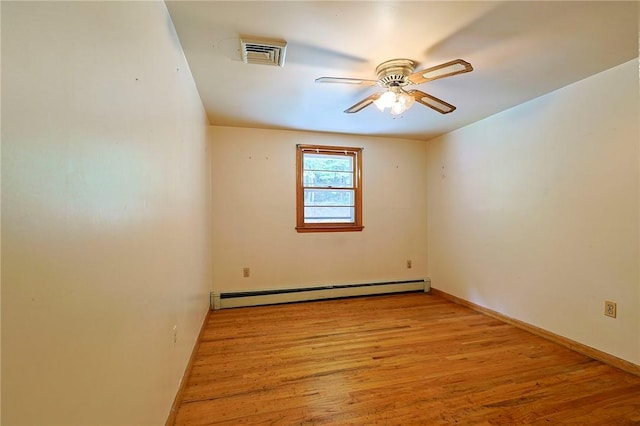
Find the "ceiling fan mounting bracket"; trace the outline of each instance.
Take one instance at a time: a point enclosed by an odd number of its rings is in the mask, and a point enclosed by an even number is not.
[[[416,64],[414,61],[407,59],[392,59],[382,63],[376,67],[376,73],[379,83],[385,87],[396,86],[404,86],[410,84],[408,76],[412,74],[415,68]]]

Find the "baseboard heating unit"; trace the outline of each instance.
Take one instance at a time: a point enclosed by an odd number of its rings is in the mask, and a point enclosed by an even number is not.
[[[317,287],[285,289],[221,293],[211,292],[210,297],[211,310],[215,310],[228,308],[254,306],[317,300],[348,297],[418,291],[430,292],[430,278],[422,279],[372,283],[333,285]]]

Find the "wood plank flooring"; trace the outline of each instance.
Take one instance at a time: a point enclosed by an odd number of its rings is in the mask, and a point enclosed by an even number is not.
[[[205,327],[192,371],[178,407],[175,425],[219,425],[386,424],[390,425],[487,424],[544,424],[617,425],[640,424],[640,377],[623,372],[529,333],[439,297],[420,293],[403,294],[224,310],[213,313]]]

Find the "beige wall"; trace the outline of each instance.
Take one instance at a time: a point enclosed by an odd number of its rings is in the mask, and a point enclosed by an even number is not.
[[[317,285],[339,284],[422,278],[426,276],[426,146],[424,142],[396,139],[323,134],[306,132],[212,127],[214,224],[214,290],[219,292],[306,287]],[[333,233],[297,233],[295,229],[295,210],[296,144],[316,144],[363,147],[363,218],[365,229],[361,232]],[[243,278],[242,267],[251,267],[251,277]],[[413,260],[413,269],[406,269],[406,259]]]
[[[431,141],[428,148],[429,270],[434,287],[640,365],[640,316],[639,233],[638,60],[614,68]],[[605,299],[618,302],[618,319],[603,316]]]
[[[163,2],[2,2],[2,390],[2,425],[159,425],[165,421],[208,305],[211,276],[208,127],[203,109]],[[174,343],[174,324],[178,332]]]

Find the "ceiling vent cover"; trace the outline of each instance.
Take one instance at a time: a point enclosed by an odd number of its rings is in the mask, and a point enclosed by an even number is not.
[[[282,67],[284,64],[287,42],[280,40],[274,40],[243,37],[240,39],[241,45],[241,52],[243,62],[251,64],[273,65]]]

